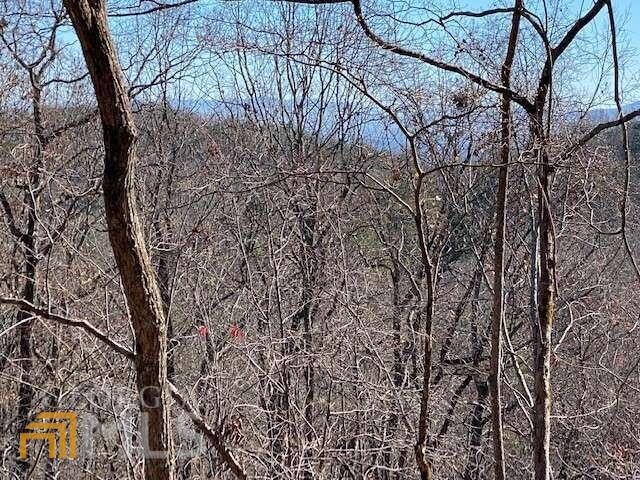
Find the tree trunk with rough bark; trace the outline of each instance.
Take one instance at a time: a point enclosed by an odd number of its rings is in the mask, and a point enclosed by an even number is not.
[[[536,113],[531,120],[532,124],[531,130],[535,145],[536,158],[539,164],[538,177],[538,191],[537,220],[539,229],[537,295],[537,317],[533,326],[533,364],[534,386],[533,427],[533,459],[535,480],[549,480],[551,476],[550,453],[551,403],[551,352],[552,330],[555,311],[555,243],[551,199],[551,189],[553,170],[547,150],[548,139],[543,126],[544,104],[549,89],[548,84],[541,83],[536,103]]]
[[[34,146],[33,164],[29,176],[28,188],[25,193],[24,200],[27,207],[26,230],[15,238],[22,244],[25,257],[24,286],[22,292],[22,298],[31,303],[35,303],[37,295],[37,278],[39,259],[38,233],[39,225],[37,214],[39,203],[41,179],[41,169],[43,168],[44,150],[48,144],[44,134],[42,115],[42,89],[40,77],[32,68],[29,72],[31,87],[33,124],[36,142]],[[22,431],[31,418],[31,410],[35,395],[32,383],[33,353],[33,315],[23,310],[19,310],[16,320],[18,324],[20,364],[21,370],[18,397],[18,409],[19,431]],[[30,467],[29,460],[18,459],[15,472],[18,478],[28,478]],[[7,204],[4,209],[10,208]]]
[[[491,330],[491,353],[489,383],[491,396],[492,434],[494,465],[494,475],[496,480],[505,480],[505,467],[501,399],[502,343],[501,337],[504,314],[504,272],[505,268],[504,251],[506,239],[506,222],[508,175],[508,166],[510,158],[511,126],[511,100],[508,94],[503,94],[501,104],[501,128],[500,167],[498,177],[498,186],[496,196],[496,235],[494,247],[494,291]],[[515,4],[506,56],[502,67],[501,76],[502,86],[510,88],[511,71],[515,55],[520,24],[521,11],[523,7],[522,0],[515,0]]]
[[[432,260],[429,250],[429,243],[424,225],[425,221],[425,215],[422,199],[422,191],[424,176],[419,167],[417,150],[414,140],[410,138],[410,144],[415,168],[418,174],[413,193],[415,209],[414,220],[420,253],[424,287],[425,291],[421,300],[421,306],[416,316],[424,323],[423,331],[424,337],[423,383],[420,401],[420,409],[417,432],[417,442],[414,448],[416,462],[420,473],[421,480],[433,480],[433,447],[430,434],[431,424],[430,399],[431,387],[431,375],[433,348],[433,324],[435,308],[435,297],[437,274],[437,264]]]
[[[134,188],[134,173],[136,132],[127,91],[112,39],[109,32],[104,0],[65,0],[64,3],[79,39],[96,94],[102,124],[105,152],[105,161],[103,183],[105,207],[110,240],[128,304],[135,335],[136,351],[135,364],[143,428],[142,437],[145,444],[145,479],[150,480],[173,480],[174,474],[172,439],[169,415],[169,397],[167,377],[167,332],[161,297],[151,265],[140,223]]]

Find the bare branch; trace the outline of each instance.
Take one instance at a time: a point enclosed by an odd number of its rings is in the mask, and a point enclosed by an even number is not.
[[[12,305],[32,314],[44,319],[53,321],[68,326],[79,327],[108,346],[113,350],[131,360],[135,359],[135,353],[131,350],[110,338],[106,333],[85,320],[73,319],[56,314],[42,308],[36,306],[31,303],[21,299],[6,297],[0,297],[0,304]]]

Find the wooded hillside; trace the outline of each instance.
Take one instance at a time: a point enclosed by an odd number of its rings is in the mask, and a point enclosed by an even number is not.
[[[640,479],[640,250],[638,170],[640,110],[626,107],[640,98],[629,13],[617,0],[517,0],[465,2],[338,1],[96,0],[4,0],[0,5],[0,410],[3,479],[355,479],[369,480]],[[57,459],[49,459],[46,437],[28,443],[27,458],[19,458],[20,434],[37,428],[38,413],[59,411],[77,414],[77,455],[64,459],[65,438],[56,434]]]

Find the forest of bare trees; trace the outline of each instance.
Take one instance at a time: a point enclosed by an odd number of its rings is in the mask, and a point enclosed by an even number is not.
[[[640,104],[639,2],[625,0],[0,0],[0,479],[198,480],[202,479],[515,480],[640,479]],[[40,418],[41,412],[64,412],[78,418],[64,435]],[[26,431],[37,432],[22,455],[19,442]]]

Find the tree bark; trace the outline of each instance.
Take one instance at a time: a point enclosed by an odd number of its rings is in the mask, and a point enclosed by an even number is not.
[[[506,220],[508,177],[508,166],[510,158],[511,124],[511,97],[503,92],[501,104],[501,130],[500,165],[496,198],[496,236],[494,246],[494,289],[491,331],[491,353],[489,383],[491,396],[492,435],[494,464],[494,475],[496,480],[505,480],[505,471],[501,397],[502,343],[502,327],[504,315],[504,271],[505,267],[504,250],[506,239]],[[511,71],[516,49],[522,9],[522,0],[515,0],[508,46],[501,73],[502,84],[506,89],[510,88]]]
[[[590,24],[606,4],[606,0],[596,0],[588,11],[573,24],[554,48],[548,47],[546,63],[540,76],[532,112],[529,112],[535,159],[538,164],[538,216],[539,242],[537,296],[537,316],[533,331],[533,362],[534,384],[533,428],[533,459],[535,480],[549,480],[551,476],[550,451],[551,408],[551,352],[552,330],[555,312],[555,295],[556,291],[555,278],[556,261],[554,225],[553,221],[551,191],[554,168],[550,161],[548,150],[549,142],[549,118],[545,127],[545,117],[551,110],[554,65],[583,29]],[[545,37],[545,43],[549,44],[549,39]]]
[[[145,463],[145,479],[150,480],[174,480],[172,437],[169,416],[169,397],[167,381],[167,333],[161,297],[151,265],[140,223],[134,188],[134,172],[136,132],[127,91],[115,50],[108,28],[105,0],[65,0],[64,3],[79,39],[96,94],[103,131],[105,158],[103,183],[106,217],[110,240],[130,311],[135,337],[136,351],[135,364],[143,424],[148,428],[141,435],[146,442]]]
[[[534,415],[533,422],[534,426],[533,443],[535,480],[550,480],[550,438],[551,394],[551,338],[555,304],[554,293],[555,248],[553,234],[553,222],[550,203],[550,190],[552,171],[547,155],[542,153],[543,163],[539,177],[539,185],[538,204],[540,237],[539,252],[539,273],[537,305],[538,311],[536,330],[534,341]]]
[[[33,381],[31,373],[33,365],[32,344],[33,316],[25,310],[19,310],[16,319],[20,326],[18,332],[19,336],[20,374],[20,381],[18,389],[18,409],[19,431],[22,431],[30,419],[30,414],[34,396]],[[32,230],[34,211],[29,211],[29,229],[31,233],[27,238],[24,245],[26,250],[26,262],[25,283],[21,297],[33,303],[36,295],[36,272],[37,258],[35,254],[34,236]],[[16,473],[19,478],[27,478],[30,464],[28,459],[23,460],[18,459],[16,465]]]
[[[531,119],[531,128],[536,160],[539,164],[538,177],[537,221],[539,229],[537,299],[537,316],[533,331],[533,364],[534,386],[533,427],[533,459],[535,480],[549,480],[551,475],[550,456],[551,400],[551,338],[555,309],[555,287],[554,283],[555,273],[555,243],[551,201],[551,188],[553,172],[547,149],[548,140],[544,127],[545,102],[550,89],[551,71],[549,66],[549,74],[543,74],[536,100],[536,113]]]
[[[27,207],[26,229],[23,233],[17,232],[16,240],[20,242],[24,251],[25,261],[25,269],[24,274],[25,282],[22,292],[22,298],[31,303],[35,303],[37,292],[37,278],[39,258],[37,209],[39,204],[41,177],[40,173],[43,167],[44,150],[47,143],[44,133],[42,114],[42,88],[39,76],[32,67],[29,71],[31,86],[33,123],[35,138],[33,164],[30,170],[28,188],[25,193],[24,200]],[[19,310],[16,319],[20,325],[19,329],[20,379],[18,395],[18,410],[19,430],[22,431],[31,418],[31,409],[35,395],[32,382],[33,356],[32,342],[33,338],[33,316],[27,311]],[[30,470],[29,460],[18,459],[16,466],[16,475],[20,478],[27,478]],[[5,209],[11,208],[6,204]]]
[[[421,480],[433,480],[433,469],[432,448],[430,436],[431,417],[429,408],[431,385],[431,374],[433,347],[433,326],[435,291],[436,271],[428,250],[428,242],[425,235],[423,222],[424,216],[421,200],[421,191],[423,176],[420,176],[414,191],[414,201],[416,209],[415,221],[420,251],[426,291],[426,297],[423,301],[423,305],[418,313],[424,323],[424,349],[423,372],[423,383],[420,402],[420,410],[418,428],[418,436],[415,451],[416,462],[419,468]]]

